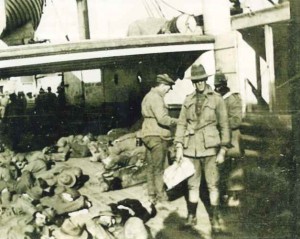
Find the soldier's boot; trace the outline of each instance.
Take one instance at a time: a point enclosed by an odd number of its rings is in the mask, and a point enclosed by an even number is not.
[[[222,218],[220,213],[219,208],[218,206],[213,206],[211,222],[212,230],[213,233],[219,233],[226,232],[227,229],[224,222],[223,218]]]
[[[187,220],[185,224],[185,226],[195,226],[197,223],[197,219],[196,214],[198,203],[193,203],[188,201],[187,204],[188,215]]]

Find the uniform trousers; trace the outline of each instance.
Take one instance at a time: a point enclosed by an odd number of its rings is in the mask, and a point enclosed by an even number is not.
[[[212,206],[218,206],[219,204],[219,188],[218,190],[220,176],[219,175],[219,170],[217,165],[215,161],[216,161],[216,155],[212,155],[212,156],[201,157],[197,158],[191,158],[189,157],[193,163],[195,168],[195,172],[193,176],[188,179],[189,201],[193,203],[197,203],[200,195],[200,186],[201,182],[202,172],[204,172],[205,179],[207,183],[209,194],[210,202]]]
[[[147,175],[147,179],[148,195],[151,196],[164,197],[164,189],[163,174],[165,167],[166,158],[168,150],[168,141],[163,139],[158,136],[148,136],[142,139],[146,148]]]

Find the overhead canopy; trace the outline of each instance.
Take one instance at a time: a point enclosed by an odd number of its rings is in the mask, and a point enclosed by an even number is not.
[[[88,40],[80,42],[59,44],[51,44],[31,45],[12,47],[1,49],[0,56],[0,77],[20,76],[79,70],[100,68],[107,65],[111,65],[115,64],[119,65],[126,64],[131,61],[158,59],[165,60],[165,57],[158,58],[153,56],[170,54],[174,60],[174,67],[178,61],[178,57],[174,57],[174,54],[184,55],[186,59],[190,52],[194,59],[195,55],[200,56],[204,51],[214,50],[214,38],[209,36],[195,35],[169,34],[171,35],[158,35],[138,37],[131,37],[119,39],[100,40],[96,41]],[[164,62],[156,62],[156,64],[164,64]]]

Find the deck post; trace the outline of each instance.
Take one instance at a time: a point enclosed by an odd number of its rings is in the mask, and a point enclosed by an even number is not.
[[[203,15],[204,25],[204,30],[205,34],[212,35],[219,35],[225,33],[227,33],[231,31],[231,27],[230,8],[229,1],[219,0],[202,0]]]
[[[5,4],[5,0],[0,0],[0,35],[1,35],[6,26],[6,17]]]
[[[80,38],[81,40],[86,39],[90,39],[89,19],[88,11],[88,7],[87,0],[77,0],[77,12],[78,16],[79,32]]]
[[[295,172],[293,179],[294,187],[291,193],[292,205],[291,211],[292,210],[294,217],[292,235],[293,238],[300,238],[300,229],[299,225],[300,221],[300,210],[299,206],[300,194],[300,174],[299,170],[300,162],[300,94],[299,96],[300,88],[300,78],[296,78],[291,82],[291,86],[290,108],[292,116],[292,140],[293,156],[294,168],[291,169]],[[289,79],[296,77],[300,72],[300,0],[290,0],[291,21],[289,27],[289,57],[288,61],[289,65],[288,74]]]
[[[265,25],[264,28],[265,42],[266,60],[268,68],[269,78],[269,111],[272,112],[274,111],[275,103],[275,78],[274,59],[273,31],[271,26],[267,25]]]

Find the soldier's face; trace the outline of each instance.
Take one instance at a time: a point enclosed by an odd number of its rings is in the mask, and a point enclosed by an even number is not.
[[[46,224],[46,216],[40,213],[37,213],[36,216],[35,220],[35,224],[38,226],[42,226]]]
[[[203,92],[205,89],[206,83],[207,82],[202,80],[200,81],[194,81],[193,84],[197,91],[199,92]]]
[[[215,85],[215,91],[219,93],[221,90],[222,86],[220,85]]]
[[[171,86],[169,85],[162,85],[162,90],[164,94],[166,94],[171,90]]]

